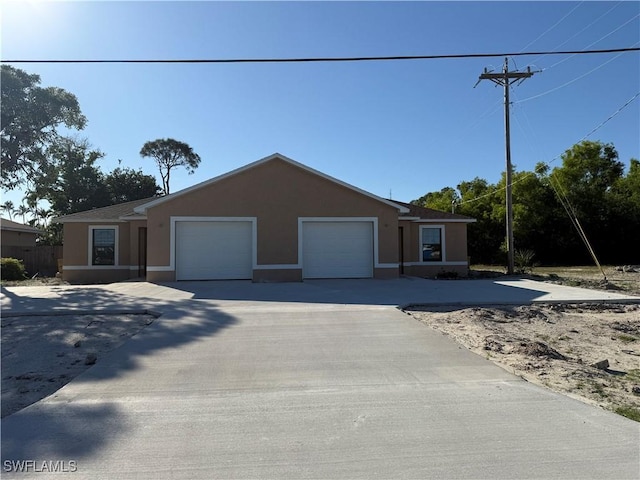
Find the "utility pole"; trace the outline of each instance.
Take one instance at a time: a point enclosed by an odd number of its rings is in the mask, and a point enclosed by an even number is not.
[[[485,68],[484,73],[480,75],[476,86],[483,80],[490,80],[495,83],[504,87],[505,148],[506,166],[506,234],[508,254],[507,274],[514,274],[514,247],[513,224],[512,189],[512,168],[510,146],[510,111],[509,90],[512,83],[520,83],[529,78],[536,72],[531,71],[529,66],[525,72],[513,71],[509,72],[508,61],[506,57],[502,73],[494,73],[490,72]]]

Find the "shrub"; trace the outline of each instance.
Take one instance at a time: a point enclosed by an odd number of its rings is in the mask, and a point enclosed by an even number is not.
[[[517,248],[514,252],[514,262],[516,269],[517,273],[524,274],[528,273],[532,273],[534,265],[533,260],[535,256],[535,251],[528,249],[518,250]]]
[[[12,281],[15,280],[22,280],[26,278],[25,267],[22,260],[20,260],[13,258],[0,258],[0,276],[2,280]]]

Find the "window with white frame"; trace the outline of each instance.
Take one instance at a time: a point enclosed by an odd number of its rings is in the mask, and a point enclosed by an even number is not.
[[[116,265],[117,257],[117,227],[101,226],[90,227],[90,247],[91,265],[98,266],[111,266]]]
[[[421,226],[420,232],[421,262],[441,262],[445,260],[444,251],[444,226]]]

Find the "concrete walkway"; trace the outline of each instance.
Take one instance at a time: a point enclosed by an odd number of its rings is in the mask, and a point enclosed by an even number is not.
[[[409,303],[528,303],[538,301],[634,301],[631,297],[517,280],[432,282],[413,278],[388,281],[317,281],[298,284],[254,284],[246,282],[194,282],[165,285],[126,283],[92,287],[2,288],[2,314],[72,310],[157,310],[163,314],[156,322],[53,395],[1,421],[3,478],[181,479],[242,478],[581,478],[638,478],[640,473],[639,424],[524,382],[400,312],[394,305]],[[34,460],[29,474],[7,473],[7,461]],[[78,471],[52,475],[33,471],[58,460],[58,466]]]

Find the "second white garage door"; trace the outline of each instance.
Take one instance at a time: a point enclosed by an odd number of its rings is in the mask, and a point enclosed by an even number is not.
[[[331,221],[321,222],[303,221],[302,244],[303,278],[369,278],[373,276],[373,222],[335,222]]]
[[[251,279],[253,274],[252,253],[252,223],[248,221],[178,221],[176,225],[175,239],[176,245],[176,280],[247,279]]]

